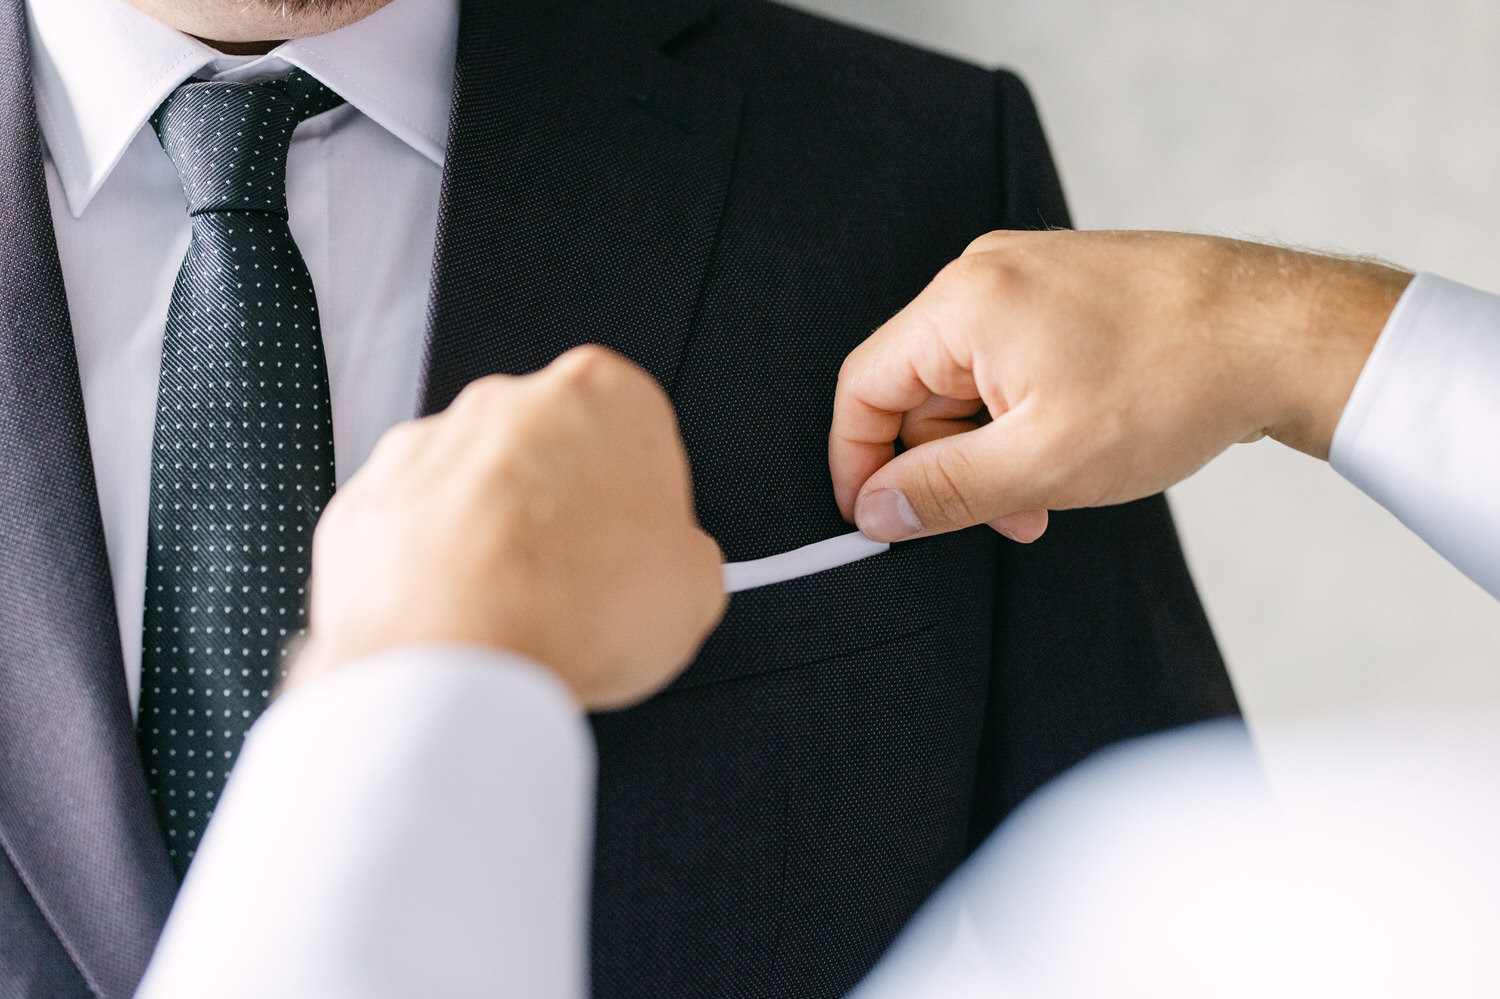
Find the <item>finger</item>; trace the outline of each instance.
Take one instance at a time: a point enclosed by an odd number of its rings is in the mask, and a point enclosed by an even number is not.
[[[834,411],[829,440],[829,462],[837,501],[844,516],[851,519],[855,499],[862,484],[895,455],[895,443],[900,435],[905,413],[922,405],[932,395],[908,357],[901,355],[898,344],[883,343],[879,331],[845,360],[835,392]]]
[[[1047,528],[1049,519],[1048,510],[1038,509],[1007,514],[987,522],[994,530],[1013,541],[1028,544],[1040,538]]]
[[[1042,510],[1051,479],[1026,419],[1012,413],[986,426],[926,442],[899,455],[870,477],[861,491],[856,506],[856,521],[861,530],[876,541],[894,541],[960,529],[997,520],[1009,528],[1011,522],[999,520],[1009,515]],[[1033,540],[1045,526],[1033,513],[1014,522],[1018,538]]]
[[[936,396],[970,400],[979,398],[969,346],[980,334],[977,325],[987,310],[976,299],[977,290],[966,284],[941,277],[850,355],[840,371],[829,438],[830,469],[841,511],[848,518],[863,482],[894,456],[894,444],[901,432],[903,416]]]
[[[976,429],[988,420],[984,404],[978,400],[957,400],[942,396],[933,396],[904,415],[900,435],[901,442],[908,448],[956,434]]]
[[[829,437],[828,454],[836,501],[844,518],[853,521],[856,499],[863,484],[895,455],[894,443],[899,437],[903,413],[871,406],[862,400],[835,395],[835,423]]]

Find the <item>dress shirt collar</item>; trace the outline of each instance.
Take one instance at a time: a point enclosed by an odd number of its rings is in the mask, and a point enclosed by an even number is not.
[[[298,66],[341,95],[347,102],[432,162],[442,165],[451,102],[457,39],[457,0],[394,0],[365,18],[335,32],[288,41],[264,57],[229,57],[117,0],[28,0],[37,108],[41,128],[74,217],[80,216],[156,108],[175,87],[196,75],[230,79],[250,79],[277,75]]]

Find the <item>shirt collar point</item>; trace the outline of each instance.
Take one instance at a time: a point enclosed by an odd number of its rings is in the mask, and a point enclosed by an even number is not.
[[[437,138],[421,135],[407,141],[418,152],[439,168],[443,167],[445,159],[445,142]]]
[[[328,59],[318,47],[319,37],[295,39],[276,50],[284,61],[304,71],[343,97],[348,104],[439,167],[443,166],[448,122],[433,118],[431,102],[413,101],[411,91],[406,87],[382,86],[382,81],[368,79],[364,76]],[[451,101],[452,84],[450,80],[440,91]],[[427,80],[408,80],[419,89]]]
[[[76,220],[82,217],[98,190],[98,186],[71,186],[64,180],[63,185],[66,204],[71,217]]]

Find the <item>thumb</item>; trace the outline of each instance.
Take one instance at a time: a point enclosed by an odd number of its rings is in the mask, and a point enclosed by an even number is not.
[[[1009,414],[983,427],[925,442],[893,458],[868,479],[861,489],[855,508],[855,522],[862,532],[876,541],[896,541],[957,530],[983,523],[1022,528],[1003,532],[1019,540],[1034,540],[1046,526],[1044,491],[1040,485],[1046,464],[1020,417]]]

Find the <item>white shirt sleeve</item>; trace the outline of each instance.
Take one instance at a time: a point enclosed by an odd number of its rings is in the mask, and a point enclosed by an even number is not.
[[[1416,276],[1396,306],[1359,378],[1332,440],[1330,462],[1341,475],[1381,504],[1479,585],[1500,598],[1500,298],[1430,274]]]
[[[390,651],[310,682],[279,699],[254,726],[184,884],[137,999],[250,999],[378,999],[421,996],[580,999],[584,996],[594,769],[592,740],[578,706],[555,677],[527,660],[475,648],[433,645]]]

